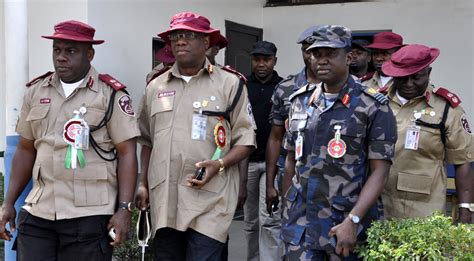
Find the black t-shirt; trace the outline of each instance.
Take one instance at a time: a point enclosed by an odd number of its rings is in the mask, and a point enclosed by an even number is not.
[[[271,98],[275,89],[275,86],[283,79],[278,75],[276,71],[273,71],[273,76],[269,82],[263,84],[257,80],[253,74],[247,77],[248,79],[247,85],[248,95],[257,127],[256,135],[257,145],[257,149],[249,156],[249,161],[254,162],[261,161],[265,161],[265,153],[267,142],[271,129],[271,124],[269,120],[269,116],[272,108]]]

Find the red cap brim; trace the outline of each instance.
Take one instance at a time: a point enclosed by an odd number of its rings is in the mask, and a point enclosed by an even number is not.
[[[101,44],[105,42],[104,40],[92,40],[80,37],[70,36],[72,35],[60,34],[54,34],[56,35],[48,36],[42,36],[42,38],[54,40],[66,40],[70,41],[86,43],[97,44]]]

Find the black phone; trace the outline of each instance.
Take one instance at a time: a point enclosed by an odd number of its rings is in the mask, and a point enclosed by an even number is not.
[[[205,174],[205,169],[206,171],[205,167],[201,167],[197,169],[196,170],[194,174],[194,179],[201,180],[202,180]]]

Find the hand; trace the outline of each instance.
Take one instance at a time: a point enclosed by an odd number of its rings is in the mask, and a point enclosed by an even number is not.
[[[191,175],[187,176],[187,180],[188,184],[187,185],[194,188],[199,189],[209,182],[214,176],[218,174],[218,171],[220,167],[220,165],[219,161],[215,160],[207,160],[196,163],[195,166],[197,168],[205,167],[205,174],[202,180],[198,180],[194,178],[194,175]]]
[[[114,241],[110,243],[112,246],[116,246],[122,243],[127,240],[128,233],[130,228],[131,220],[131,212],[125,209],[119,209],[111,218],[108,223],[107,228],[109,230],[114,227],[116,236]]]
[[[10,225],[11,231],[14,232],[16,228],[15,221],[16,215],[16,211],[13,205],[8,205],[4,204],[1,208],[0,219],[0,238],[6,240],[10,241],[12,237],[12,234],[6,228],[6,224],[9,223]]]
[[[271,216],[273,212],[272,205],[278,205],[279,201],[278,195],[278,191],[273,187],[275,186],[267,186],[266,189],[266,199],[267,211]]]
[[[149,193],[148,189],[145,185],[141,184],[138,185],[140,186],[138,186],[135,198],[135,203],[138,209],[142,210],[146,210],[149,206]]]
[[[246,201],[247,196],[247,192],[246,181],[245,184],[241,184],[239,187],[238,202],[237,206],[238,208],[243,207]]]
[[[352,252],[355,246],[357,239],[356,230],[357,232],[357,224],[355,224],[351,221],[349,219],[345,219],[343,222],[331,228],[329,235],[331,237],[335,235],[337,239],[336,250],[336,254],[341,255],[341,254],[345,257],[349,256],[350,252]]]

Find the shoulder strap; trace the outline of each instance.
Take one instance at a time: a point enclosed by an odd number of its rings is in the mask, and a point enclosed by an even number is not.
[[[374,99],[378,102],[384,105],[388,104],[389,101],[387,97],[375,89],[371,87],[367,87],[359,84],[359,86],[361,86],[362,91],[366,94]]]
[[[443,145],[445,145],[446,141],[446,121],[448,113],[450,107],[450,103],[448,102],[446,102],[441,121],[437,124],[428,123],[419,119],[418,119],[414,122],[418,125],[440,130],[441,138]]]
[[[99,79],[101,80],[111,87],[116,91],[122,90],[126,88],[126,86],[111,76],[107,74],[99,74]]]
[[[230,114],[235,108],[240,98],[243,91],[244,80],[240,80],[239,83],[239,85],[235,96],[230,106],[224,112],[218,111],[202,111],[202,113],[203,115],[212,116],[222,117],[228,121],[230,122]]]
[[[25,85],[27,86],[25,87],[30,87],[36,83],[40,80],[45,78],[53,74],[55,72],[49,71],[48,72],[33,79]]]
[[[460,98],[457,95],[442,87],[438,87],[433,90],[433,93],[438,94],[436,95],[440,96],[446,100],[450,103],[451,107],[456,108],[461,102]]]
[[[247,78],[241,73],[235,69],[228,65],[226,65],[222,67],[222,69],[228,72],[232,73],[236,75],[242,80],[243,80],[246,85],[247,83]]]

